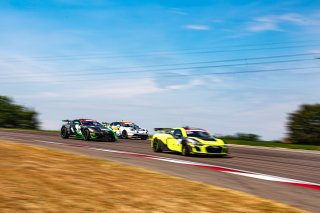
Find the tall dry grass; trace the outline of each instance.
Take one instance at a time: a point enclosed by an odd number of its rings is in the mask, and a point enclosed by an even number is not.
[[[263,199],[247,194],[239,192],[190,181],[153,172],[106,161],[40,148],[0,141],[0,212],[99,212],[250,212],[272,212],[286,213],[303,211],[286,205]]]

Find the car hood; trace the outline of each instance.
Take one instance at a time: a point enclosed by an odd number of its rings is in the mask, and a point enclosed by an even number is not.
[[[109,131],[111,130],[105,127],[90,126],[87,126],[88,128],[93,129],[98,132],[103,131]]]
[[[204,145],[223,145],[225,144],[223,140],[216,138],[215,138],[211,140],[206,140],[199,138],[193,137],[189,137],[196,140],[200,142]]]
[[[133,130],[136,131],[147,131],[147,129],[141,128],[133,128]],[[124,127],[127,129],[131,130],[132,128],[133,127]]]

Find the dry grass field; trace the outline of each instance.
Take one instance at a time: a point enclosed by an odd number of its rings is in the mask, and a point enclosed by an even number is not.
[[[35,147],[0,141],[0,212],[12,213],[23,212],[150,212],[267,212],[277,213],[304,212],[304,211],[285,205],[240,192],[221,188],[170,176],[146,170],[107,161]]]

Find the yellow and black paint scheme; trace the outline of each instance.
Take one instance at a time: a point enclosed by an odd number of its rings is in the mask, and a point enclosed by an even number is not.
[[[224,156],[228,155],[228,148],[222,139],[214,138],[205,130],[197,128],[182,127],[180,128],[155,128],[155,131],[159,131],[159,133],[154,134],[151,141],[151,146],[154,152],[171,151],[178,152],[186,156],[193,154],[200,154],[220,156]]]

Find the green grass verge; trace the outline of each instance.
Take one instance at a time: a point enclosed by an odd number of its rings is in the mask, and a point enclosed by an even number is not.
[[[41,130],[27,129],[11,128],[0,128],[0,130],[13,131],[18,131],[33,132],[60,132],[60,130]]]
[[[293,144],[287,144],[276,142],[252,141],[237,140],[233,139],[221,138],[228,144],[232,144],[245,145],[256,146],[273,147],[277,147],[293,149],[299,149],[312,150],[316,150],[320,151],[320,146],[315,145],[311,145]]]

